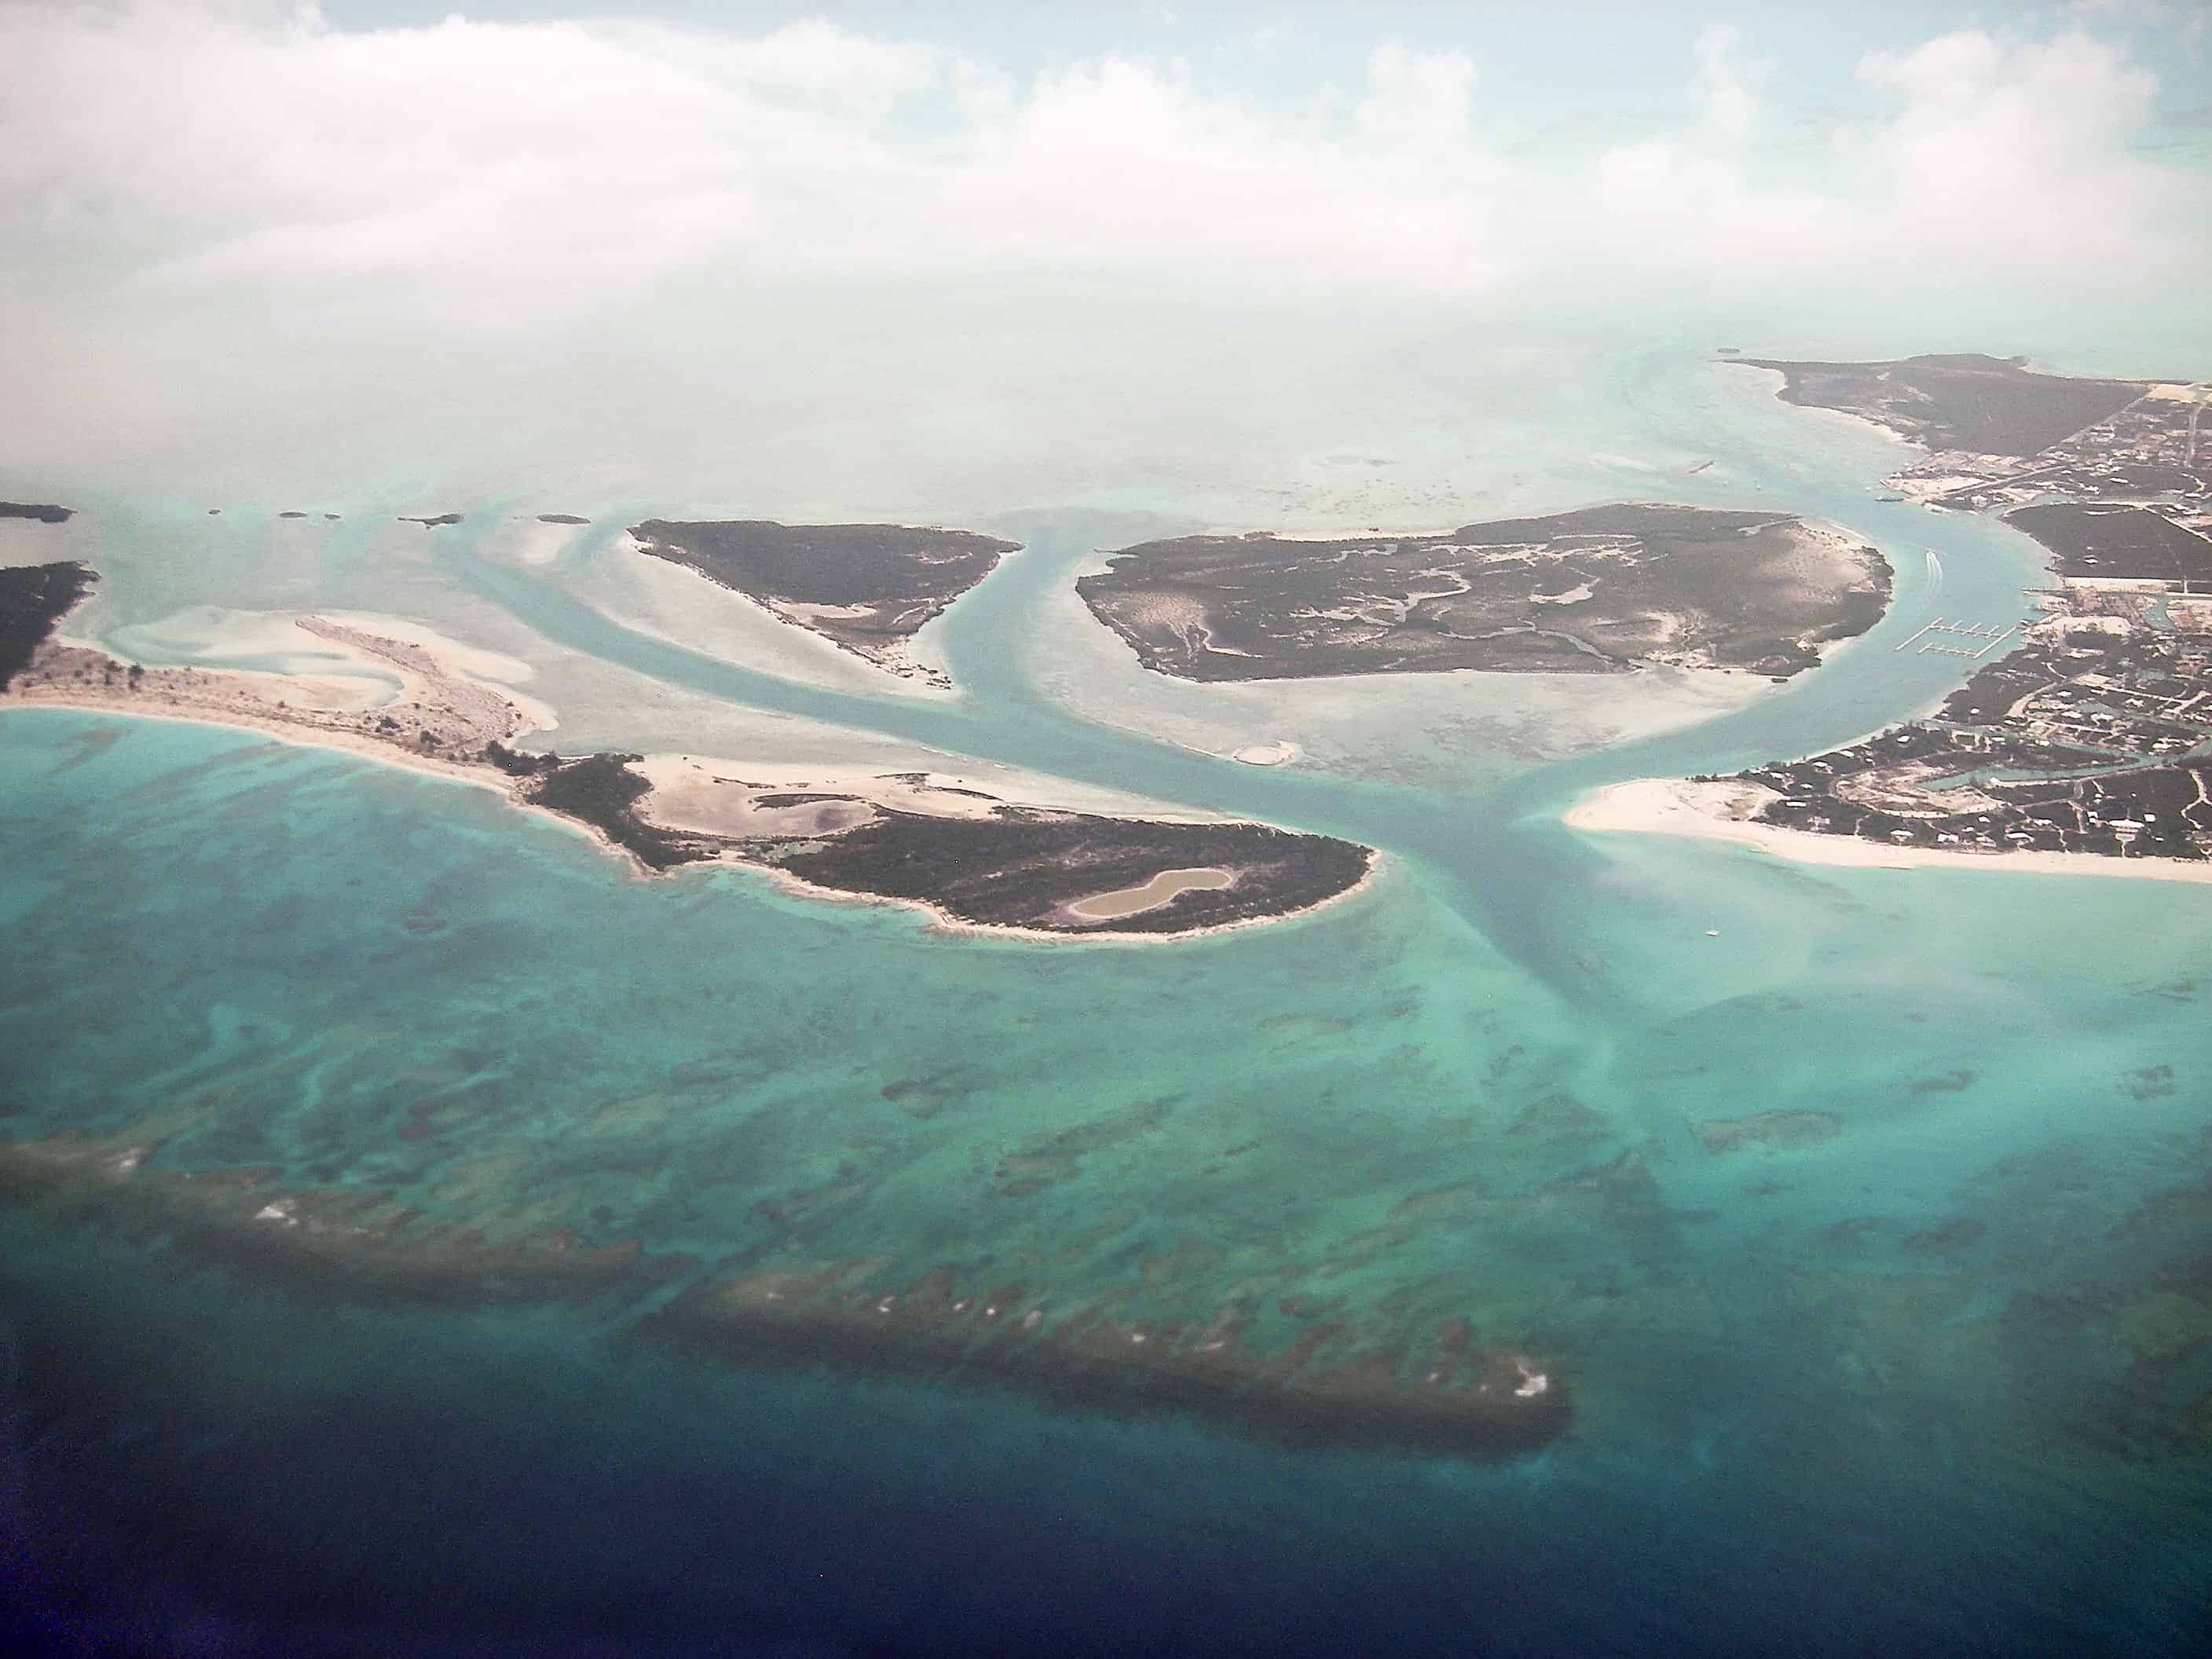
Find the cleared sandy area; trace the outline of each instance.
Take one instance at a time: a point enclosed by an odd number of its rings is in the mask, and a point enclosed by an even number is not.
[[[1212,867],[1164,871],[1140,886],[1121,890],[1070,902],[1065,908],[1066,914],[1084,921],[1118,920],[1163,907],[1187,890],[1218,890],[1234,885],[1234,872]]]
[[[1283,765],[1295,759],[1298,751],[1295,744],[1284,740],[1268,744],[1241,747],[1232,751],[1231,759],[1247,765],[1267,767]]]
[[[1885,869],[1973,869],[2000,872],[2096,876],[2212,884],[2212,864],[2159,858],[2128,858],[2038,850],[1978,853],[1885,844],[1844,836],[1819,834],[1749,822],[1750,816],[1780,796],[1761,786],[1737,781],[1697,782],[1686,780],[1640,779],[1604,787],[1580,799],[1565,817],[1568,826],[1582,831],[1674,835],[1731,842],[1802,864]]]
[[[996,768],[988,774],[951,773],[930,769],[860,771],[847,764],[799,765],[695,754],[656,753],[632,765],[653,787],[639,809],[650,821],[666,828],[727,836],[831,834],[867,822],[883,810],[955,819],[987,820],[1008,805],[1038,813],[1077,813],[1172,823],[1219,822],[1221,813],[1188,809],[1047,776]],[[942,758],[921,750],[917,758]]]

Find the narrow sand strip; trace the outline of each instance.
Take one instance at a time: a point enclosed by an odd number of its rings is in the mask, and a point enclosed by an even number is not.
[[[2039,850],[1978,853],[1886,844],[1846,836],[1821,834],[1749,822],[1750,816],[1779,796],[1761,786],[1741,781],[1698,782],[1686,780],[1639,779],[1601,788],[1578,800],[1564,819],[1568,826],[1582,831],[1672,835],[1732,842],[1796,863],[1893,870],[1922,868],[2149,879],[2212,884],[2212,863],[2153,857],[2119,857]]]

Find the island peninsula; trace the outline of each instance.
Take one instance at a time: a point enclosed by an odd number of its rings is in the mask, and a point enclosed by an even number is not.
[[[1903,470],[1891,482],[1933,508],[1997,512],[2051,554],[2053,584],[2033,595],[2043,615],[2025,624],[1938,618],[1894,647],[1960,657],[1970,678],[1927,716],[1827,753],[1758,767],[1729,778],[1623,785],[1577,810],[1582,827],[1660,830],[1747,839],[1780,854],[1825,861],[1903,862],[1980,858],[1990,866],[2212,878],[2212,495],[2199,455],[2203,389],[2172,381],[2083,380],[2027,372],[2017,360],[1944,356],[1865,364],[1753,362],[1784,373],[1787,399],[1858,413],[1921,441],[1963,445]],[[1844,837],[1881,853],[1847,860],[1823,849],[1818,837]]]
[[[510,743],[538,722],[501,690],[475,680],[425,645],[312,615],[294,621],[332,655],[352,658],[401,683],[398,695],[371,705],[322,694],[308,678],[187,668],[148,668],[50,637],[95,577],[78,563],[0,569],[0,641],[11,666],[0,688],[18,702],[238,726],[500,788],[514,800],[583,825],[647,873],[714,861],[756,866],[817,896],[902,902],[925,909],[944,924],[1050,938],[1166,939],[1289,915],[1340,898],[1367,881],[1375,854],[1351,842],[1246,822],[1109,816],[1001,798],[919,770],[866,777],[769,776],[741,762],[684,756],[526,753]]]
[[[634,550],[685,567],[757,604],[785,623],[811,631],[889,672],[949,689],[951,682],[942,672],[915,664],[909,653],[912,638],[925,624],[982,579],[1018,544],[971,532],[880,524],[788,526],[768,520],[675,521],[648,520],[629,529]]]
[[[1264,532],[1187,537],[1143,544],[1110,553],[1106,571],[1081,577],[1077,588],[1093,614],[1127,641],[1146,667],[1182,679],[1224,681],[1462,670],[1594,673],[1627,672],[1644,664],[1746,670],[1783,678],[1817,664],[1821,646],[1865,632],[1882,616],[1892,574],[1875,548],[1791,514],[1633,503],[1468,525],[1439,534],[1292,538]]]

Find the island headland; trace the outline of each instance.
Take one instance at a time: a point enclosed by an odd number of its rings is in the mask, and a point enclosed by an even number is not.
[[[1625,504],[1469,525],[1438,535],[1285,538],[1266,532],[1186,537],[1143,544],[1109,553],[1106,570],[1080,577],[1077,590],[1094,614],[1129,643],[1146,668],[1188,680],[1225,681],[1443,671],[1620,672],[1647,664],[1746,670],[1783,678],[1817,664],[1821,646],[1865,632],[1882,616],[1892,574],[1878,550],[1838,532],[1786,514]]]
[[[80,562],[63,562],[38,566],[0,568],[0,692],[4,692],[12,678],[26,668],[62,618],[82,599],[97,579],[93,570]]]
[[[1165,939],[1291,915],[1344,897],[1368,881],[1376,855],[1354,843],[1248,822],[1109,816],[1009,800],[914,770],[867,777],[765,777],[742,763],[683,756],[530,753],[511,745],[535,720],[501,690],[471,678],[424,645],[313,616],[295,624],[328,647],[398,672],[401,691],[368,708],[344,699],[318,703],[313,682],[294,677],[188,668],[149,668],[50,637],[94,578],[82,564],[57,564],[0,571],[0,618],[15,667],[0,685],[18,701],[245,726],[497,787],[514,800],[583,826],[647,874],[702,863],[732,862],[763,870],[817,896],[910,904],[949,927],[985,928],[1042,939]]]
[[[74,515],[75,509],[51,503],[24,503],[0,501],[0,519],[20,519],[50,524],[63,524]]]
[[[1969,677],[1933,713],[1835,750],[1753,768],[1728,778],[1622,785],[1576,811],[1583,828],[1650,829],[1747,839],[1784,855],[1831,861],[1926,862],[2212,877],[2212,497],[2197,457],[2201,389],[2171,382],[2084,380],[2027,372],[2016,359],[1940,356],[1861,364],[1759,362],[1786,374],[1784,398],[1875,418],[1917,442],[1965,445],[1905,470],[1891,481],[1933,508],[1997,512],[2051,552],[2053,583],[2033,596],[2043,615],[2028,623],[1939,617],[1893,648],[1959,657]],[[1844,837],[1883,852],[1849,860],[1823,848],[1819,837]]]
[[[764,608],[781,622],[811,631],[891,673],[950,689],[944,673],[915,664],[908,652],[914,635],[961,594],[981,580],[1017,544],[966,531],[876,524],[787,526],[769,520],[674,521],[647,520],[628,532],[634,550],[685,567]]]

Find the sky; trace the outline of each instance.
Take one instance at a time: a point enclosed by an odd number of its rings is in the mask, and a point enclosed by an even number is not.
[[[1533,338],[1744,334],[1776,349],[2020,349],[2058,364],[2212,375],[2212,9],[2178,0],[2034,5],[1443,5],[696,4],[574,15],[494,0],[464,15],[405,1],[0,3],[0,374],[21,392],[0,413],[0,471],[202,465],[229,439],[281,452],[287,404],[332,422],[346,399],[390,458],[406,435],[540,426],[548,359],[575,367],[574,395],[623,411],[672,386],[694,416],[718,376],[774,376],[796,403],[902,397],[961,347],[979,436],[1018,422],[1041,369],[1100,355],[1170,383],[1196,345],[1244,332],[1256,353],[1416,319]],[[410,367],[419,408],[391,393]]]

